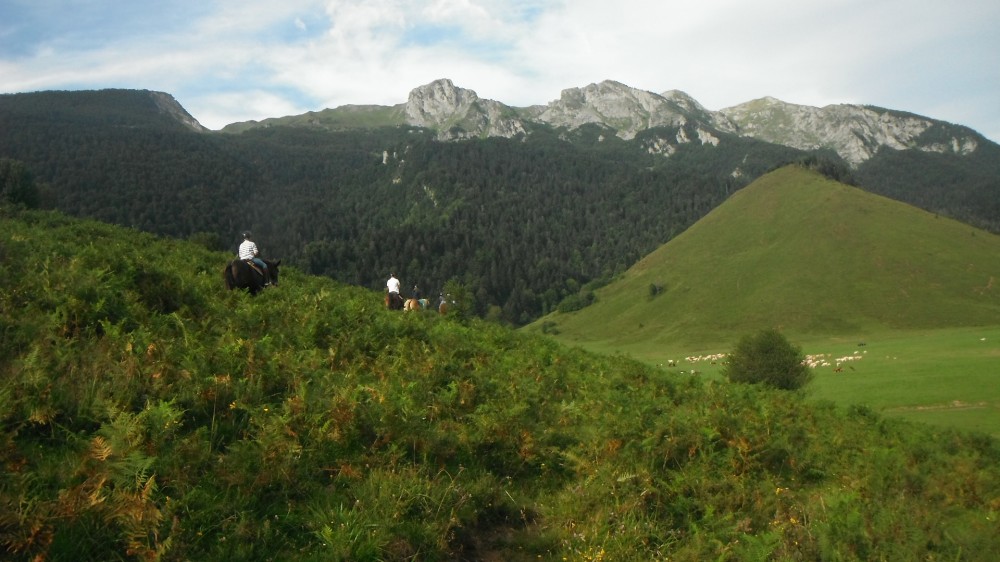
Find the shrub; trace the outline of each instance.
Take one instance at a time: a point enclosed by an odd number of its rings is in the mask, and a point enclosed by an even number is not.
[[[591,291],[584,293],[579,293],[570,295],[563,299],[557,307],[558,312],[566,313],[580,310],[594,303],[596,299],[595,294]]]
[[[664,286],[652,283],[649,286],[649,297],[654,298],[663,292]]]
[[[805,364],[801,349],[789,342],[781,333],[774,329],[767,329],[752,335],[744,336],[730,355],[723,373],[731,382],[762,383],[779,389],[794,390],[802,388],[811,380],[813,373]]]

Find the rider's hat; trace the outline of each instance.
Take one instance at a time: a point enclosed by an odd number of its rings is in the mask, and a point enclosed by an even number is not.
[[[242,233],[242,237],[245,238],[245,239],[250,237],[251,235],[250,231],[243,231]]]

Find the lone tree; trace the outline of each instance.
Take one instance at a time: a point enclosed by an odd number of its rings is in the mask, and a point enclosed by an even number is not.
[[[791,344],[781,333],[774,329],[765,329],[753,335],[748,335],[741,338],[733,352],[728,356],[728,363],[722,372],[731,382],[760,383],[784,390],[798,390],[811,381],[813,374],[804,361],[801,349]]]

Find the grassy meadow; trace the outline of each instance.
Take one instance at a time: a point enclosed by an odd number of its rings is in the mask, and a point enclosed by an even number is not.
[[[808,388],[809,399],[833,401],[842,405],[862,405],[891,416],[989,434],[1000,438],[1000,342],[1000,326],[976,328],[957,328],[916,332],[889,332],[860,339],[830,338],[790,338],[808,358],[817,358],[820,363],[813,368],[815,377]],[[600,342],[577,344],[595,353],[625,355],[672,372],[692,373],[709,380],[720,380],[724,359],[715,356],[728,353],[736,343],[711,347],[671,347],[639,341],[632,345],[607,345]],[[837,359],[852,358],[841,362],[838,369]]]
[[[987,436],[893,419],[869,407],[840,407],[796,393],[730,383],[613,355],[596,354],[477,319],[384,310],[379,293],[282,268],[280,283],[255,297],[222,289],[221,269],[231,256],[187,243],[46,212],[0,210],[0,545],[5,561],[412,561],[503,560],[507,561],[992,560],[1000,549],[1000,443]],[[867,355],[886,353],[888,343],[871,337]],[[893,350],[918,352],[921,345],[910,339]]]
[[[825,355],[829,359],[860,354],[864,360],[844,365],[842,372],[818,366],[810,396],[843,404],[863,404],[895,416],[1000,434],[1000,289],[1000,237],[827,179],[804,169],[789,167],[772,172],[738,193],[684,233],[639,262],[616,281],[596,291],[596,303],[577,312],[552,314],[525,328],[595,352],[625,354],[652,365],[678,364],[677,370],[696,370],[709,379],[719,372],[720,362],[684,360],[728,352],[741,335],[766,327],[777,327],[807,355]]]

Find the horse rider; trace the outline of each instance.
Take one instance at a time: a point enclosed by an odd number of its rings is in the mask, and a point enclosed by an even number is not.
[[[391,300],[395,300],[400,298],[400,282],[394,275],[394,273],[390,273],[390,278],[388,279],[386,284],[389,296]]]
[[[421,296],[420,295],[420,291],[417,285],[414,285],[412,291],[412,298],[415,300],[420,301]]]
[[[242,232],[243,242],[240,244],[238,254],[240,259],[246,261],[251,261],[260,268],[265,281],[265,285],[269,285],[269,277],[267,269],[267,265],[259,256],[259,250],[255,243],[251,240],[251,233],[247,231]]]

